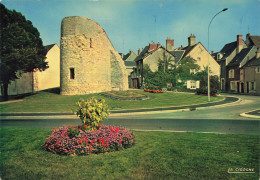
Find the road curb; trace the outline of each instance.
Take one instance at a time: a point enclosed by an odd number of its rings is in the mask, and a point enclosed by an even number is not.
[[[259,118],[260,120],[260,114],[258,115],[253,115],[248,113],[251,113],[255,111],[260,111],[260,109],[254,109],[256,110],[252,110],[244,113],[241,113],[240,116],[244,117],[255,118]]]

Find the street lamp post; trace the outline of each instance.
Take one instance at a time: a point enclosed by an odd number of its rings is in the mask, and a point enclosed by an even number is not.
[[[209,54],[210,53],[209,46],[209,32],[210,26],[213,20],[216,16],[222,12],[226,11],[227,9],[228,11],[228,8],[224,8],[224,9],[220,11],[216,14],[214,16],[211,20],[208,27],[208,52],[209,50],[208,57],[208,102],[210,102],[210,76],[209,71],[210,73],[209,68],[210,70],[209,65],[210,65],[209,58],[210,57]]]

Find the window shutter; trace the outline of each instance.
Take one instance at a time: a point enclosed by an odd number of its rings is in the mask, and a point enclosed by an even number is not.
[[[200,81],[196,81],[196,89],[199,89],[200,87]]]
[[[187,89],[190,89],[191,87],[191,81],[189,79],[187,82]]]

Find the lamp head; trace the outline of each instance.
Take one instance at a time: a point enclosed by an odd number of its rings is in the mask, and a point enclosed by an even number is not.
[[[228,10],[228,8],[225,8],[221,11],[225,12],[224,11]]]

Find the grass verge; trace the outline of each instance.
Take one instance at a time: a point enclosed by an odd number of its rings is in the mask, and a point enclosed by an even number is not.
[[[104,97],[98,94],[79,95],[75,95],[71,96],[60,95],[56,93],[42,91],[30,96],[25,97],[23,101],[11,103],[0,103],[0,107],[2,112],[72,112],[72,109],[75,109],[77,101],[81,98],[85,99],[93,96],[99,98],[104,98],[106,102],[111,109],[129,109],[152,108],[159,107],[178,106],[189,105],[194,104],[207,103],[207,96],[202,96],[193,94],[185,93],[176,93],[172,92],[162,93],[157,94],[149,93],[139,90],[136,92],[144,94],[149,96],[149,99],[143,100],[132,100],[134,101],[123,100],[125,101],[112,99],[108,97]],[[212,97],[210,102],[218,101],[224,99],[224,97]]]
[[[187,133],[155,132],[149,132],[135,131],[136,139],[136,144],[131,148],[121,151],[96,155],[82,156],[60,156],[42,150],[41,146],[45,141],[47,136],[51,134],[51,129],[33,128],[1,127],[1,168],[0,177],[3,179],[258,179],[259,175],[259,135],[219,134]],[[254,168],[255,173],[249,174],[228,174],[228,168]]]

